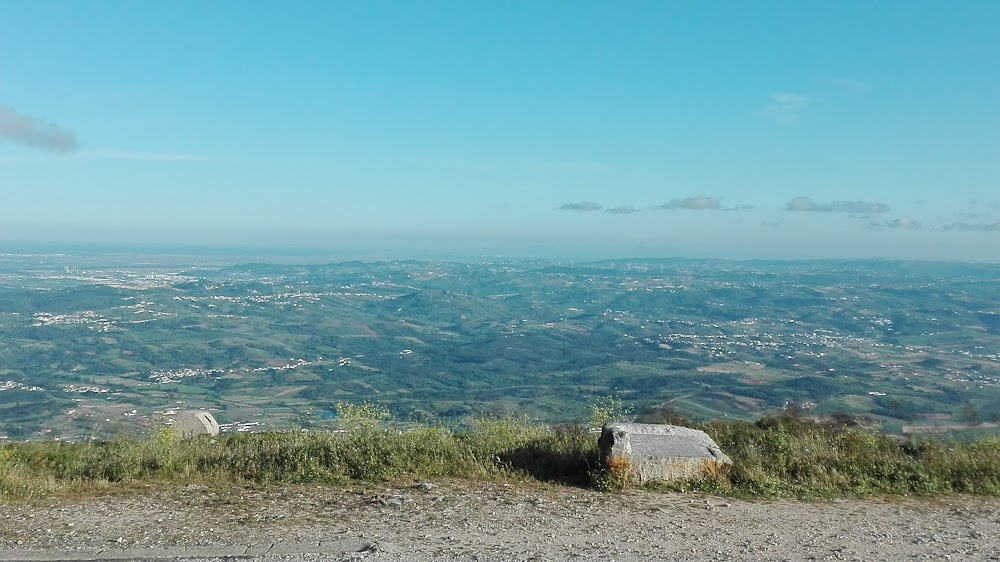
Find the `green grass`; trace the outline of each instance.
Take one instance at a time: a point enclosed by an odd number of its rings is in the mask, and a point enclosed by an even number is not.
[[[764,418],[756,423],[736,422],[712,422],[703,427],[735,462],[727,472],[689,483],[687,487],[708,492],[754,497],[796,497],[803,498],[883,495],[933,495],[955,493],[1000,495],[1000,437],[995,435],[981,436],[973,440],[961,440],[954,438],[900,438],[869,429],[793,417]]]
[[[463,432],[429,426],[404,430],[370,427],[344,433],[301,432],[245,434],[180,441],[170,432],[161,432],[149,440],[121,439],[98,443],[75,444],[39,442],[0,445],[0,501],[79,493],[120,484],[170,482],[232,482],[264,485],[313,482],[339,484],[354,481],[383,481],[447,477],[492,480],[532,479],[573,484],[585,484],[590,468],[596,465],[597,453],[596,440],[582,428],[558,431],[519,419],[484,420]]]
[[[78,444],[42,442],[12,443],[0,446],[0,502],[128,488],[130,484],[218,482],[265,486],[295,483],[345,484],[350,482],[445,478],[540,481],[577,486],[607,487],[608,477],[598,466],[597,436],[577,426],[551,427],[515,418],[484,419],[470,428],[456,430],[437,427],[397,428],[369,427],[343,433],[305,432],[242,434],[182,441],[165,431],[146,440],[126,439]],[[795,497],[806,498],[881,495],[931,495],[957,493],[1000,495],[1000,436],[984,436],[965,441],[928,438],[902,440],[857,426],[787,417],[763,419],[757,422],[717,421],[701,425],[735,461],[729,470],[666,488],[757,498]]]

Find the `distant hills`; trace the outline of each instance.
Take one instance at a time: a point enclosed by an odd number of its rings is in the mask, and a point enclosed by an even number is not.
[[[143,431],[167,422],[171,408],[210,408],[223,423],[262,422],[265,429],[329,424],[334,401],[376,401],[390,407],[395,417],[458,423],[483,414],[516,412],[553,422],[583,419],[592,401],[615,394],[637,409],[667,404],[690,416],[750,418],[794,404],[819,415],[837,412],[869,415],[893,432],[909,425],[953,424],[972,407],[985,423],[1000,415],[1000,266],[880,261],[804,261],[621,260],[594,262],[486,261],[478,263],[362,262],[310,265],[255,263],[221,267],[182,266],[143,261],[108,266],[91,256],[0,262],[0,425],[0,437],[80,440],[94,434]]]

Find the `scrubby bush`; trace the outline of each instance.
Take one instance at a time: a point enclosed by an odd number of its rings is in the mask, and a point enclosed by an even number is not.
[[[601,427],[606,424],[612,422],[629,422],[634,420],[632,407],[627,405],[619,396],[604,396],[598,398],[590,404],[590,413],[589,422],[592,427]]]

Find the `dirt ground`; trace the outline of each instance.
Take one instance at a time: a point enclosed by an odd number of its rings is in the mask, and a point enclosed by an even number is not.
[[[287,559],[401,561],[458,560],[600,560],[604,561],[683,560],[1000,560],[1000,500],[954,496],[934,499],[884,498],[808,502],[796,501],[746,501],[695,495],[641,491],[610,493],[547,485],[439,481],[370,487],[297,486],[265,489],[212,488],[196,485],[167,489],[149,487],[134,493],[24,505],[0,505],[0,553],[52,550],[165,549],[179,546],[250,545],[338,541],[358,546],[337,554],[301,554]]]

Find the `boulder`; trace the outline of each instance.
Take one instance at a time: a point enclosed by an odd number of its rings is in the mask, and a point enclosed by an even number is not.
[[[218,436],[220,430],[219,425],[211,413],[203,411],[187,411],[179,414],[176,418],[173,426],[178,435],[182,438],[191,438],[200,435]]]
[[[698,477],[708,472],[720,470],[733,462],[723,453],[709,435],[702,431],[680,426],[656,424],[615,423],[603,426],[599,442],[602,464],[613,472],[617,472],[619,477],[634,484],[644,484],[653,482],[674,481]]]

